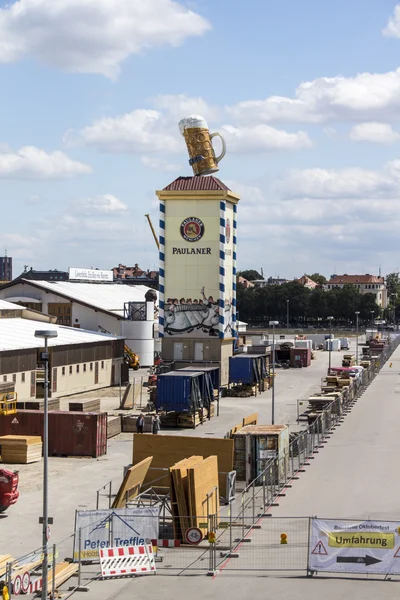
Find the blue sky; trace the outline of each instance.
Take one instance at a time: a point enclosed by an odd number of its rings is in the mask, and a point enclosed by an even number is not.
[[[40,269],[74,266],[108,268],[120,263],[156,267],[158,254],[143,215],[149,211],[157,223],[156,191],[180,175],[190,175],[185,144],[178,131],[178,120],[193,113],[205,116],[212,131],[220,131],[227,141],[227,154],[220,166],[219,177],[240,194],[238,267],[263,267],[265,275],[299,276],[305,272],[377,272],[380,266],[384,274],[399,268],[400,111],[400,8],[394,0],[338,0],[335,4],[312,0],[229,0],[199,0],[192,2],[161,0],[25,0],[9,3],[0,0],[0,183],[2,214],[1,245],[13,256],[15,276],[27,265]]]

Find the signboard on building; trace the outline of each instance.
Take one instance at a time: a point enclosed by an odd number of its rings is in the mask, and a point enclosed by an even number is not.
[[[159,509],[154,507],[138,508],[132,508],[76,511],[76,533],[81,529],[81,559],[88,560],[98,560],[100,548],[105,548],[142,545],[148,540],[159,539]],[[76,534],[74,544],[74,560],[79,560],[79,536]]]
[[[69,279],[72,280],[100,281],[113,281],[113,273],[112,271],[96,269],[74,268],[69,268]]]
[[[309,567],[310,571],[349,573],[400,574],[400,522],[368,521],[344,521],[313,519],[311,536],[309,560]]]

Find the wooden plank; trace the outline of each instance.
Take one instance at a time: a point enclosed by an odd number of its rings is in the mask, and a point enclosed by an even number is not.
[[[199,454],[205,458],[214,455],[218,456],[219,488],[224,492],[226,488],[226,474],[233,470],[234,452],[234,439],[213,438],[213,439],[197,437],[165,435],[150,436],[138,434],[133,434],[133,464],[137,464],[149,456],[153,456],[152,470],[148,472],[144,482],[143,488],[150,487],[153,480],[155,486],[170,487],[170,474],[161,469],[168,469],[176,463],[186,458]]]
[[[217,456],[210,456],[200,463],[192,467],[188,468],[188,489],[189,505],[191,516],[191,526],[195,527],[199,527],[200,523],[207,521],[208,515],[217,515],[219,512],[219,497],[218,474],[218,461]]]
[[[253,414],[246,416],[248,417],[243,418],[243,427],[247,425],[257,425],[258,421],[258,413],[253,413]]]
[[[147,458],[127,470],[126,474],[113,503],[112,508],[122,508],[126,506],[126,495],[129,494],[129,499],[136,497],[139,493],[142,485],[152,461],[152,457],[147,457]]]
[[[86,400],[79,401],[75,401],[69,402],[69,411],[76,412],[100,412],[100,398],[94,398]]]
[[[179,528],[179,539],[183,540],[187,529],[190,527],[188,496],[188,486],[187,473],[189,468],[201,463],[203,461],[203,457],[199,456],[193,456],[179,462],[169,469],[172,477],[174,490],[174,496],[176,504],[180,527]],[[175,531],[178,529],[176,526]]]

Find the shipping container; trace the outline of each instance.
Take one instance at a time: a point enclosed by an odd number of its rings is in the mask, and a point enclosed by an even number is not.
[[[274,463],[275,478],[275,484],[285,481],[285,475],[288,467],[289,453],[289,428],[285,425],[250,425],[244,427],[233,435],[234,441],[234,469],[236,470],[238,480],[244,481],[248,484],[264,472],[272,459],[280,457],[278,468]]]
[[[341,344],[340,339],[332,338],[334,339],[327,339],[325,342],[325,350],[328,351],[340,351],[341,349]]]
[[[290,367],[309,367],[311,364],[311,348],[291,348],[290,353]]]
[[[265,379],[267,375],[266,358],[266,354],[256,355],[249,354],[245,355],[237,355],[229,358],[229,383],[240,383],[252,385],[259,383]]]
[[[191,414],[205,406],[203,401],[202,390],[204,386],[205,373],[198,371],[191,372],[179,371],[172,371],[169,373],[158,375],[157,380],[157,388],[156,409],[162,411],[173,411],[179,413],[187,413]]]
[[[214,390],[219,391],[220,387],[220,370],[219,366],[201,366],[193,365],[191,366],[187,366],[179,369],[179,371],[188,372],[200,372],[204,373],[204,377],[202,380],[202,391],[203,401],[206,402],[210,400],[212,401],[214,397]]]
[[[49,437],[48,442],[49,456],[78,456],[97,457],[107,454],[107,413],[90,413],[59,411],[49,411]],[[37,435],[43,437],[44,412],[40,411],[21,410],[16,414],[3,417],[0,421],[0,435]]]

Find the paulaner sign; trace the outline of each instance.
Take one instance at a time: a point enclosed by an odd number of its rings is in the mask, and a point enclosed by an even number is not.
[[[173,247],[172,250],[172,254],[196,254],[207,255],[211,255],[211,248],[208,247],[204,248],[181,248]]]

